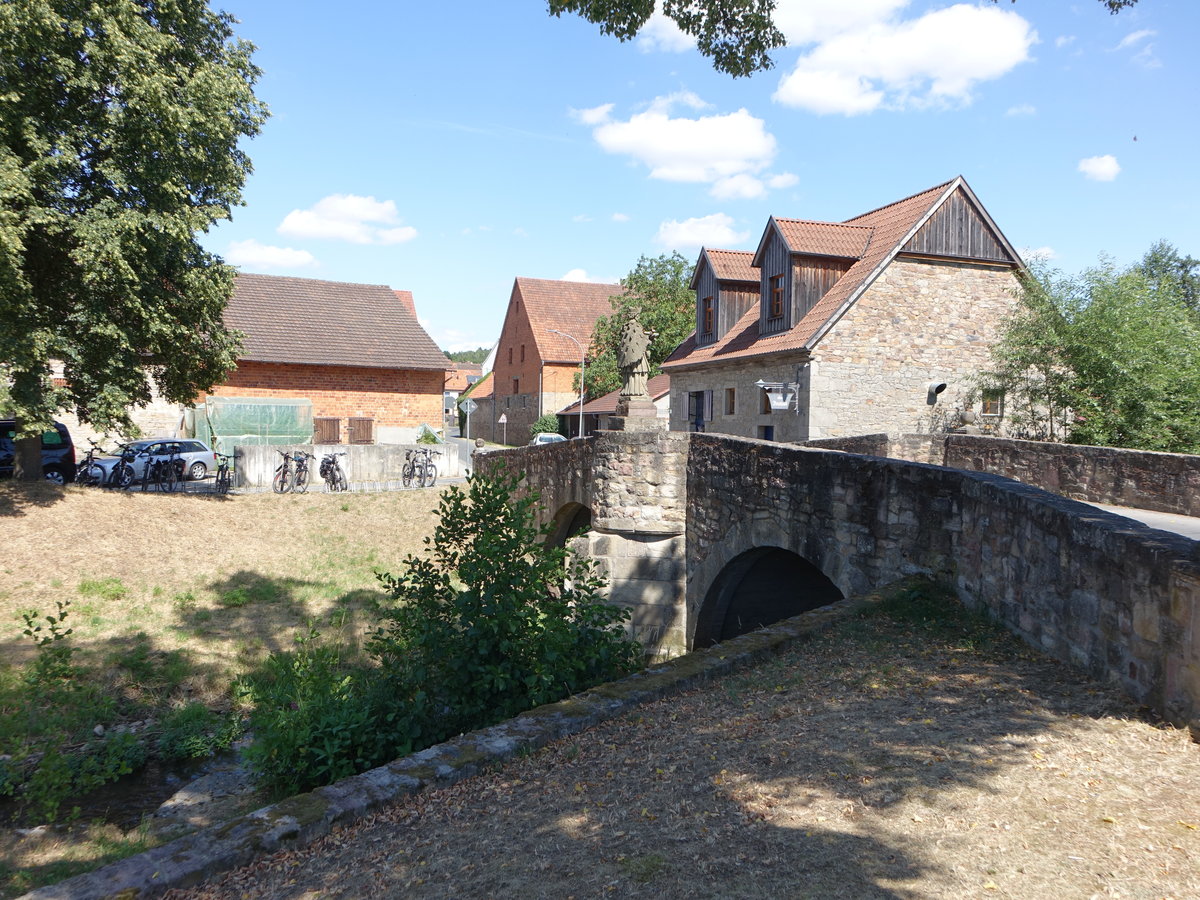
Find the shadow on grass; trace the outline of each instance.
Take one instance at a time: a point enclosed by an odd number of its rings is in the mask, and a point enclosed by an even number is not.
[[[63,498],[65,492],[76,488],[59,485],[44,481],[32,482],[16,482],[9,481],[0,482],[0,517],[14,517],[26,515],[29,509],[37,507],[50,507]]]

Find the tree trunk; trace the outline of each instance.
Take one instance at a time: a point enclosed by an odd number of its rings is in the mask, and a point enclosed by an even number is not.
[[[42,443],[40,433],[31,437],[17,438],[14,442],[14,466],[13,477],[15,481],[34,482],[42,480],[43,476],[42,459]],[[15,431],[19,435],[22,421],[17,418]]]

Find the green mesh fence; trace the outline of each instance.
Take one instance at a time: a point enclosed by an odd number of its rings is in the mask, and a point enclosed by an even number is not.
[[[211,397],[195,408],[194,435],[222,453],[231,454],[236,445],[282,445],[311,443],[313,436],[312,402],[306,399]]]

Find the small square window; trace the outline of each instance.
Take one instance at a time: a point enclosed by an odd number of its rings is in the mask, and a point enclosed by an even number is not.
[[[711,335],[713,332],[714,318],[713,297],[707,297],[702,300],[702,325],[701,330],[704,335]]]
[[[514,377],[512,380],[512,394],[515,395],[519,393],[519,378]]]
[[[1000,390],[985,390],[982,392],[981,415],[985,417],[998,418],[1002,416],[1003,412],[1003,406],[1004,392]]]
[[[758,438],[763,440],[772,441],[774,440],[774,426],[772,425],[758,426]]]
[[[760,413],[765,414],[770,414],[772,411],[769,394],[766,389],[760,389]]]
[[[736,407],[736,392],[735,388],[725,388],[725,415],[734,415]]]
[[[769,285],[770,289],[769,308],[769,318],[774,319],[782,318],[784,314],[784,288],[785,276],[781,274],[770,277]]]

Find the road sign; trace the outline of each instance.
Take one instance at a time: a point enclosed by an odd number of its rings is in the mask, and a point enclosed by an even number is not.
[[[507,424],[507,418],[506,414],[502,413],[498,420],[498,424]]]
[[[459,404],[466,414],[471,415],[477,408],[477,404],[473,399],[467,398]]]

